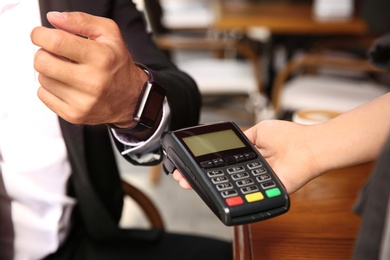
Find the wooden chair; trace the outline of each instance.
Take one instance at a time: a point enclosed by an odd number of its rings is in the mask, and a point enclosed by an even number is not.
[[[381,70],[375,67],[366,59],[349,56],[330,55],[319,52],[315,53],[307,53],[297,58],[290,61],[276,76],[272,91],[272,103],[276,112],[278,117],[282,117],[283,113],[306,109],[316,109],[329,110],[343,112],[351,109],[388,92],[390,87],[377,83],[370,77],[374,74],[382,75],[390,72]]]

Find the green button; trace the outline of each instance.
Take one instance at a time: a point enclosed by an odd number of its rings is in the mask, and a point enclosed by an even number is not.
[[[280,192],[279,188],[272,188],[274,189],[270,189],[265,191],[268,197],[274,197],[280,195],[281,195],[281,190]]]

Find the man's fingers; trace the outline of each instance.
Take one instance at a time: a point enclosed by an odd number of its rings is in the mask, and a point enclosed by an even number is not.
[[[47,17],[48,21],[55,27],[73,34],[85,36],[93,40],[97,40],[100,36],[104,38],[107,33],[111,32],[116,31],[116,24],[112,20],[105,18],[95,16],[80,12],[48,12]]]
[[[59,56],[53,54],[43,49],[41,49],[36,52],[35,56],[34,65],[35,70],[47,77],[55,79],[59,81],[65,82],[66,81],[70,84],[74,84],[73,80],[81,73],[80,68],[81,67]]]
[[[45,105],[59,116],[65,120],[74,124],[95,124],[97,123],[88,118],[90,114],[87,109],[83,110],[85,101],[82,96],[75,92],[68,92],[65,99],[57,93],[62,91],[53,91],[42,86],[38,89],[37,94],[39,98]],[[61,82],[57,85],[58,89],[65,90],[66,86],[61,86]],[[77,97],[72,99],[71,97]]]
[[[59,116],[63,118],[65,116],[62,114],[55,111],[58,110],[58,107],[62,107],[66,106],[66,103],[58,97],[53,94],[42,87],[39,87],[37,93],[38,96],[41,101],[50,109],[54,112],[58,114]]]
[[[47,51],[70,61],[77,62],[85,62],[93,58],[93,54],[95,46],[92,41],[85,42],[89,40],[70,33],[60,30],[42,27],[35,27],[31,33],[31,39],[34,44],[46,50]]]
[[[96,55],[101,53],[101,46],[98,42],[102,43],[106,42],[108,43],[113,39],[117,39],[121,36],[119,30],[114,22],[110,19],[94,16],[79,12],[60,13],[58,12],[49,12],[47,15],[48,19],[57,29],[38,27],[33,30],[31,34],[31,39],[34,44],[54,54],[65,58],[72,61],[80,63],[92,62],[96,59]]]
[[[81,87],[76,86],[74,87],[67,84],[63,82],[46,76],[42,74],[39,74],[38,79],[42,87],[47,91],[56,96],[62,100],[70,105],[83,105],[83,104],[87,105],[88,98],[88,93],[84,91]]]

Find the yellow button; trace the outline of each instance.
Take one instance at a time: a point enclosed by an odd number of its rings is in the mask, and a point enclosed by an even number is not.
[[[261,192],[258,192],[254,193],[245,195],[245,197],[248,202],[252,202],[257,201],[264,199],[264,197],[262,193]]]

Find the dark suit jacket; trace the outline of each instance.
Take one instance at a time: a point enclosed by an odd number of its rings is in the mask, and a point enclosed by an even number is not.
[[[112,148],[108,128],[104,126],[86,126],[74,125],[60,119],[61,128],[65,139],[73,172],[69,185],[69,193],[78,199],[78,206],[75,212],[75,218],[80,227],[84,228],[89,237],[96,240],[121,240],[130,238],[141,239],[155,239],[158,232],[145,232],[137,230],[122,230],[116,227],[122,212],[123,195],[120,184],[120,178]],[[51,26],[46,19],[46,12],[51,11],[80,11],[99,16],[111,18],[119,25],[128,48],[135,60],[147,66],[152,70],[155,80],[166,89],[172,115],[170,125],[171,129],[175,129],[196,124],[199,118],[200,96],[193,80],[185,74],[178,71],[165,55],[152,42],[150,35],[146,33],[142,15],[136,9],[131,0],[40,0],[41,17],[44,26]]]

